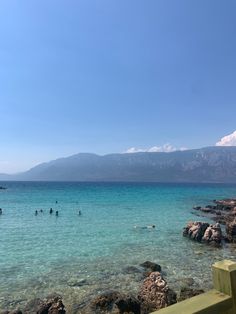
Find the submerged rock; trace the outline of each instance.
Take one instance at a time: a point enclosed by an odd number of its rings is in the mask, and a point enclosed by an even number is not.
[[[67,281],[68,286],[75,287],[80,287],[86,285],[88,285],[88,283],[86,279],[80,279],[72,278]]]
[[[149,313],[153,311],[158,310],[172,304],[176,303],[176,293],[168,287],[167,283],[163,277],[162,276],[160,272],[152,272],[143,282],[138,297],[141,303],[141,312],[144,314]]]
[[[122,313],[128,313],[139,314],[141,313],[141,309],[139,300],[138,300],[134,297],[130,295],[125,295],[120,297],[115,301],[115,302],[121,314]]]
[[[114,305],[114,302],[119,298],[120,294],[119,292],[115,291],[107,291],[98,296],[94,299],[92,301],[90,305],[91,309],[92,309],[95,311],[99,310],[106,311],[111,311]]]
[[[180,284],[181,288],[185,288],[193,285],[194,283],[194,279],[191,277],[183,277],[185,278],[181,278],[177,279],[177,282]]]
[[[42,300],[38,298],[32,300],[28,302],[25,308],[24,313],[25,314],[51,314],[65,314],[66,312],[60,296],[55,296],[51,298],[50,297],[46,298],[48,299]]]
[[[6,311],[0,312],[2,314],[23,314],[21,310],[17,309],[16,310],[10,311]]]
[[[31,300],[26,304],[26,305],[24,309],[24,313],[29,314],[33,313],[37,313],[37,312],[40,308],[41,304],[42,306],[43,300],[39,299],[40,298],[36,298]]]
[[[94,313],[98,314],[103,313],[122,314],[125,313],[136,314],[140,314],[140,302],[134,297],[130,295],[128,295],[122,294],[116,291],[107,291],[100,295],[91,301],[90,306],[90,310],[87,311],[90,313]]]
[[[236,219],[235,217],[232,221],[228,221],[226,224],[226,237],[229,242],[231,242],[235,243],[236,241]]]
[[[185,300],[189,298],[193,297],[202,293],[204,293],[204,290],[200,289],[193,289],[185,287],[180,290],[180,294],[178,298],[178,302]]]
[[[133,274],[142,273],[141,269],[138,268],[134,266],[128,266],[123,269],[123,273],[128,274]]]
[[[153,262],[148,261],[144,261],[146,262],[140,264],[140,266],[144,268],[148,271],[154,272],[156,271],[161,272],[161,267],[160,265]]]

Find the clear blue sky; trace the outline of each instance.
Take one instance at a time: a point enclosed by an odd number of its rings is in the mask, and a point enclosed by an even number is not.
[[[73,1],[49,0],[1,0],[0,9],[0,172],[12,172],[24,170],[37,163],[79,152],[94,152],[100,154],[115,152],[122,152],[133,146],[145,148],[169,143],[174,146],[192,148],[214,145],[223,136],[236,130],[236,0],[79,0]]]

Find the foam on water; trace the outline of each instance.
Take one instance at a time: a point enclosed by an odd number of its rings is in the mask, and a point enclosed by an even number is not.
[[[0,282],[0,309],[13,308],[24,305],[27,301],[35,297],[44,297],[53,291],[62,294],[64,302],[72,313],[72,305],[77,304],[97,293],[110,289],[136,293],[140,284],[140,273],[128,274],[123,270],[128,266],[137,266],[146,260],[150,260],[159,263],[165,272],[170,286],[178,290],[185,278],[193,277],[197,286],[207,289],[211,286],[211,265],[214,261],[226,258],[236,259],[235,249],[230,245],[221,249],[216,249],[192,242],[182,237],[182,229],[189,220],[207,220],[193,215],[191,208],[195,205],[205,205],[213,199],[236,196],[236,186],[232,185],[161,184],[83,183],[38,183],[10,182],[1,184],[9,188],[0,192],[0,207],[4,209],[0,219],[0,267],[1,271]],[[133,228],[134,225],[143,226],[155,224],[155,229],[146,230]],[[43,213],[34,214],[36,209],[43,209]],[[55,216],[55,210],[59,210],[59,217]],[[54,213],[50,215],[49,210],[52,206]],[[82,215],[77,214],[80,208]]]

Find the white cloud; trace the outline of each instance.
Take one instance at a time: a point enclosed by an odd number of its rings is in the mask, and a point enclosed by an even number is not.
[[[214,145],[219,146],[236,146],[236,131],[234,131],[234,132],[221,138],[220,141],[219,141]]]
[[[146,152],[173,152],[178,150],[182,150],[181,151],[188,149],[184,147],[178,148],[177,148],[168,143],[165,144],[161,146],[155,146],[148,148],[144,148],[146,149],[132,147],[128,149],[125,153],[129,153]]]
[[[133,147],[130,148],[126,150],[128,151],[125,151],[125,153],[134,153],[141,152],[145,152],[145,150],[144,149],[140,149]]]

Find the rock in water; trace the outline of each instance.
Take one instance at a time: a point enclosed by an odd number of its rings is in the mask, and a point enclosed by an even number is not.
[[[147,261],[144,262],[139,265],[147,270],[152,271],[150,272],[154,272],[156,271],[161,272],[161,267],[160,265],[153,262]]]
[[[141,312],[140,303],[137,299],[130,295],[122,295],[122,296],[118,298],[115,302],[121,314],[125,313],[140,314]]]
[[[200,222],[189,222],[187,226],[184,228],[183,232],[183,236],[188,237],[199,242],[206,243],[215,246],[219,246],[221,243],[223,237],[222,235],[222,231],[219,223],[209,225],[208,223]]]
[[[236,218],[234,219],[233,220],[226,223],[226,232],[227,238],[229,241],[230,242],[234,242],[235,244],[236,240]]]
[[[189,237],[190,238],[199,242],[201,242],[202,238],[203,237],[206,230],[209,226],[209,224],[208,223],[198,222],[189,222],[185,228],[184,228],[183,232],[183,236]]]
[[[66,312],[64,308],[64,306],[61,299],[58,299],[56,302],[54,299],[54,301],[51,305],[48,311],[48,314],[65,314]]]
[[[86,311],[89,313],[104,314],[102,313],[121,314],[125,313],[134,314],[140,314],[140,302],[134,297],[130,295],[128,295],[122,294],[116,291],[107,291],[92,300],[90,307],[91,308]]]
[[[46,300],[36,299],[32,300],[27,304],[23,313],[26,314],[36,313],[37,314],[65,314],[66,312],[64,306],[62,302],[61,297],[57,296],[58,297],[48,298]]]
[[[204,290],[200,289],[193,289],[185,287],[186,288],[182,288],[180,292],[179,299],[178,297],[178,302],[180,302],[189,298],[193,297],[202,293],[204,293]]]
[[[217,224],[211,225],[208,227],[207,228],[202,239],[202,242],[204,242],[214,246],[219,246],[221,243],[222,237],[222,233],[221,228],[219,223],[215,223]]]
[[[120,293],[115,291],[107,291],[98,296],[94,299],[92,301],[90,305],[90,307],[93,311],[95,313],[99,313],[99,311],[104,311],[108,312],[112,310],[115,302],[120,296]]]
[[[152,272],[143,282],[142,286],[139,293],[138,298],[140,300],[141,304],[141,312],[144,314],[167,307],[169,305],[176,303],[176,293],[168,287],[167,283],[163,277],[162,276],[160,272]]]

